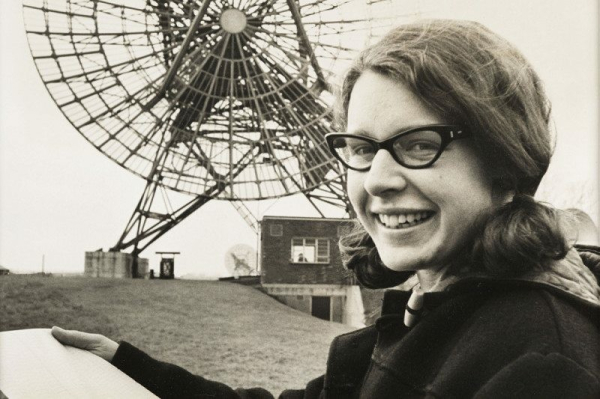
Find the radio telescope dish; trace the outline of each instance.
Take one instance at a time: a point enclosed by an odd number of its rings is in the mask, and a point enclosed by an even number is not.
[[[397,22],[399,17],[414,16],[414,11],[384,0],[24,0],[24,19],[31,52],[40,75],[54,101],[73,126],[95,147],[118,164],[145,179],[147,186],[132,217],[114,250],[121,250],[133,245],[136,254],[210,199],[231,200],[234,205],[243,200],[259,200],[303,193],[321,214],[318,204],[328,204],[348,209],[343,172],[328,153],[323,136],[332,129],[332,99],[333,75],[342,71],[358,49]],[[195,200],[175,211],[160,215],[151,209],[158,188],[166,188],[193,195]]]
[[[230,248],[226,253],[224,260],[225,265],[230,274],[236,278],[242,276],[257,275],[258,273],[256,266],[256,251],[251,246],[244,244],[237,244]]]

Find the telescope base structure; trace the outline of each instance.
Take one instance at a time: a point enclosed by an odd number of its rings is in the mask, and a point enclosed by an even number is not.
[[[85,252],[85,259],[84,276],[89,277],[127,278],[148,278],[149,272],[149,263],[147,258],[135,258],[132,254],[112,251],[107,252],[101,251]]]

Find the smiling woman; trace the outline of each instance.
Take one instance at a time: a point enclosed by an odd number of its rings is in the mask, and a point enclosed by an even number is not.
[[[403,161],[396,147],[370,154],[369,162],[358,168],[348,164],[348,192],[361,224],[355,234],[345,238],[341,245],[346,248],[347,266],[357,270],[367,285],[393,286],[406,279],[406,273],[389,279],[390,270],[398,272],[420,270],[421,278],[435,276],[433,283],[438,284],[447,276],[456,277],[451,265],[469,266],[471,272],[485,270],[492,274],[503,272],[511,275],[545,265],[553,260],[564,257],[568,249],[556,211],[534,202],[529,196],[534,194],[549,164],[552,153],[552,140],[548,124],[550,107],[538,76],[525,59],[511,44],[478,23],[458,21],[432,21],[403,27],[392,32],[377,44],[364,51],[347,74],[340,97],[337,122],[350,133],[377,141],[394,140],[399,132],[433,124],[454,124],[456,131],[466,131],[469,138],[457,142],[441,141],[434,156],[417,169]],[[386,220],[405,219],[423,212],[433,215],[425,223],[392,230]],[[518,224],[505,211],[516,204],[526,204],[530,214]],[[510,224],[491,222],[493,217],[510,219]],[[382,282],[376,283],[378,272],[383,274]],[[491,240],[500,232],[502,241]],[[377,266],[379,258],[387,268]],[[340,149],[333,152],[339,157]]]
[[[392,154],[398,152],[378,151],[373,158],[368,171],[348,171],[348,194],[360,222],[372,239],[384,264],[394,271],[419,271],[424,278],[424,274],[440,273],[450,264],[450,260],[471,235],[471,228],[478,217],[493,207],[501,204],[502,197],[492,195],[492,180],[485,170],[482,158],[477,156],[472,141],[466,139],[451,143],[435,163],[427,162],[428,168],[416,169],[401,165]],[[348,112],[348,130],[379,140],[384,140],[411,127],[434,125],[448,122],[437,115],[406,86],[384,75],[366,70],[353,87]],[[421,278],[421,284],[424,289],[427,283]]]
[[[284,391],[280,398],[328,399],[337,398],[595,398],[600,396],[600,288],[596,277],[600,274],[600,247],[575,247],[564,235],[562,213],[537,202],[532,197],[549,165],[553,144],[549,129],[549,104],[537,75],[521,54],[510,44],[477,22],[430,20],[399,27],[360,54],[345,77],[339,101],[338,125],[347,132],[327,135],[330,150],[347,168],[347,190],[360,227],[341,241],[346,266],[354,271],[362,285],[372,288],[395,287],[414,275],[411,290],[394,289],[386,291],[381,316],[374,325],[336,338],[331,346],[326,374],[308,383],[305,389]],[[263,389],[233,389],[191,374],[179,367],[157,361],[127,343],[116,344],[103,336],[54,329],[54,335],[62,342],[101,352],[103,356],[160,397],[273,398]],[[306,241],[292,244],[304,258],[316,244]]]

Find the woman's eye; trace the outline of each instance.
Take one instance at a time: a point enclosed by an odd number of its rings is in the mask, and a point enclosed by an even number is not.
[[[415,152],[437,152],[439,148],[439,144],[438,143],[428,142],[417,142],[413,143],[409,143],[411,144],[405,148],[406,151]]]
[[[442,141],[440,136],[436,131],[424,130],[422,131],[418,131],[399,137],[394,144],[395,152],[401,157],[411,157],[419,160],[428,159],[435,156],[441,147]]]
[[[373,147],[367,143],[356,143],[350,146],[351,152],[352,154],[359,155],[364,156],[362,155],[367,155],[373,153]]]
[[[363,145],[365,146],[361,146],[354,149],[354,152],[359,155],[363,155],[368,154],[372,152],[372,147],[367,145]]]

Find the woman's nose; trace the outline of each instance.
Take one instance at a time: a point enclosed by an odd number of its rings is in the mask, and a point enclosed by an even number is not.
[[[402,191],[407,186],[407,181],[404,175],[405,168],[395,161],[388,151],[382,149],[377,152],[367,173],[364,183],[365,190],[371,195],[376,196],[380,196],[386,193],[396,191]]]

